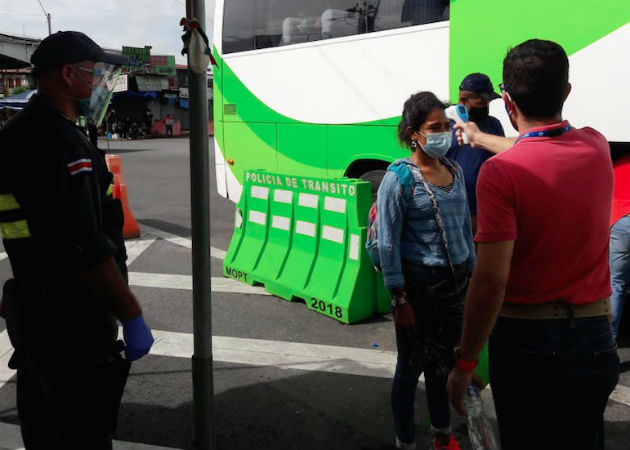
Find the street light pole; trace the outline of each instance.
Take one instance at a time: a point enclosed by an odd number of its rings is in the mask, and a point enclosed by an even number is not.
[[[40,0],[37,0],[39,4],[47,19],[48,29],[48,34],[50,37],[51,33],[51,17],[50,13],[47,13],[47,12],[44,8]]]
[[[213,414],[213,366],[211,313],[210,224],[208,111],[207,88],[207,73],[197,74],[191,68],[191,56],[189,52],[188,59],[188,79],[189,89],[191,201],[193,294],[193,323],[194,353],[192,359],[194,435],[194,447],[200,450],[215,450]],[[196,19],[201,25],[205,26],[205,0],[186,0],[187,20]]]

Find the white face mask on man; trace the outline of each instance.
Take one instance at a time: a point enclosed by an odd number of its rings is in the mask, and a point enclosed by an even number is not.
[[[426,155],[432,158],[436,158],[437,159],[446,155],[451,145],[452,135],[450,131],[425,134],[419,131],[417,132],[423,136],[426,137],[427,141],[424,145],[418,143]]]

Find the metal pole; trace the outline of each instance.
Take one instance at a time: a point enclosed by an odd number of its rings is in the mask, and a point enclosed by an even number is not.
[[[195,447],[201,450],[211,450],[215,449],[213,415],[213,388],[211,312],[210,245],[209,150],[208,125],[207,74],[196,74],[188,67],[190,131],[191,214],[192,226],[193,305],[193,318],[194,352],[192,359],[193,385],[193,396]],[[201,25],[205,27],[205,0],[186,0],[187,19],[195,18]]]
[[[48,34],[50,37],[51,33],[51,17],[50,13],[45,14],[47,15],[48,29]]]

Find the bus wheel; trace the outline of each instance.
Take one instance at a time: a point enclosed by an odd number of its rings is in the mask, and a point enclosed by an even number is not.
[[[371,182],[372,202],[376,201],[376,197],[378,189],[383,178],[386,172],[387,171],[379,169],[377,170],[371,170],[360,175],[359,178],[363,180]]]

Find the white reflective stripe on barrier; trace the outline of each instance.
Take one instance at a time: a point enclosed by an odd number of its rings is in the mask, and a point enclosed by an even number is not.
[[[301,193],[299,194],[298,205],[300,206],[312,208],[317,208],[318,206],[318,197],[317,195]]]
[[[272,227],[274,228],[283,230],[288,231],[290,228],[290,219],[282,216],[275,216],[275,214],[272,218]]]
[[[249,221],[255,223],[259,224],[264,226],[266,223],[266,214],[258,211],[250,210],[249,213]]]
[[[265,200],[267,200],[269,195],[269,188],[265,187],[257,186],[252,186],[251,189],[251,197],[254,198]]]
[[[359,258],[359,252],[360,236],[356,234],[351,234],[350,239],[349,259],[358,260]]]
[[[316,225],[312,223],[298,220],[296,223],[295,231],[300,234],[305,235],[312,237],[315,237]]]
[[[344,230],[339,228],[324,225],[322,229],[322,238],[331,241],[343,244],[344,240],[343,241],[344,235]]]
[[[274,191],[274,201],[276,202],[290,204],[292,201],[293,192],[285,190],[278,189]]]
[[[340,198],[329,197],[325,197],[324,208],[325,210],[345,214],[346,210],[346,203],[347,203],[346,199]]]

